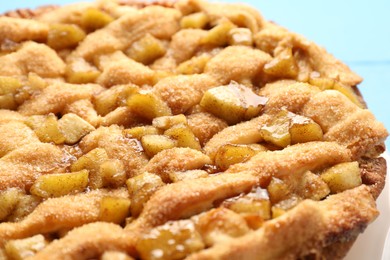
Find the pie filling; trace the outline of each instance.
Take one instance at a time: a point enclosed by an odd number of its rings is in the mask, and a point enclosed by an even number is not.
[[[148,4],[134,1],[101,1],[33,11],[14,12],[0,18],[0,258],[9,259],[139,259],[208,259],[237,257],[265,259],[299,258],[309,255],[327,255],[323,248],[353,240],[378,215],[374,201],[383,187],[385,164],[377,158],[384,149],[383,143],[388,134],[386,130],[365,107],[364,101],[353,88],[362,80],[346,66],[315,44],[264,19],[253,9],[244,5],[211,3],[194,0],[181,0],[175,3]]]

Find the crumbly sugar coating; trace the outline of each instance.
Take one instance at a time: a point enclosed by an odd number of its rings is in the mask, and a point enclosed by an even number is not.
[[[154,1],[108,0],[57,7],[49,6],[32,10],[22,9],[0,16],[0,259],[304,259],[308,258],[341,259],[357,237],[379,214],[375,202],[385,184],[386,161],[380,158],[388,132],[367,108],[355,87],[363,80],[322,47],[265,19],[254,9],[246,5],[214,3],[200,0]]]

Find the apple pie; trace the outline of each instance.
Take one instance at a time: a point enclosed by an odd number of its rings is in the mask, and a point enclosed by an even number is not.
[[[322,47],[263,18],[254,8],[241,4],[226,4],[192,0],[164,1],[100,0],[95,2],[17,10],[3,14],[0,22],[0,259],[324,259],[342,259],[358,236],[379,214],[375,202],[385,184],[386,162],[381,156],[388,132],[368,109],[356,86],[363,80]]]

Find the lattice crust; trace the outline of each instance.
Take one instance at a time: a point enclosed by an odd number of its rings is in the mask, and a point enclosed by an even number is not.
[[[205,259],[340,259],[346,254],[356,238],[378,214],[375,203],[385,184],[386,162],[379,156],[384,150],[384,141],[388,133],[367,108],[355,86],[363,80],[321,47],[262,18],[257,11],[244,5],[212,3],[195,0],[163,1],[119,1],[111,0],[57,7],[50,6],[32,10],[23,9],[6,13],[0,20],[0,259]]]

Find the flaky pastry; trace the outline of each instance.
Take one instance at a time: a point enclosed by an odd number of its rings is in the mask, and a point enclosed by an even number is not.
[[[265,19],[254,9],[246,5],[214,3],[197,0],[162,1],[100,0],[95,2],[43,7],[34,10],[22,9],[4,14],[0,21],[0,259],[314,259],[342,259],[358,236],[379,214],[375,202],[385,184],[386,162],[380,155],[384,150],[384,141],[389,133],[367,108],[356,86],[363,80],[343,63],[314,43]]]

